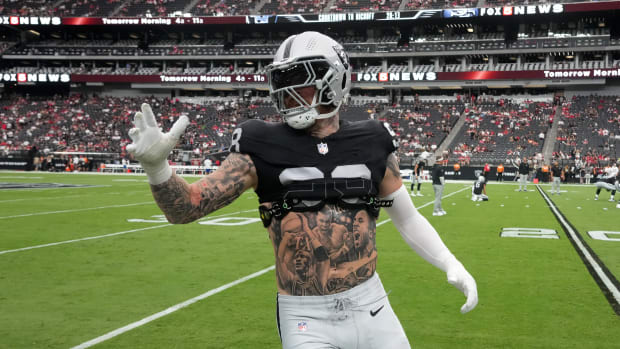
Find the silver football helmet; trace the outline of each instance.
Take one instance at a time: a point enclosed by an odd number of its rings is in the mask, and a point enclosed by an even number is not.
[[[343,48],[339,43],[327,36],[317,32],[310,31],[290,36],[280,45],[274,57],[273,63],[266,67],[267,71],[270,95],[283,119],[288,125],[296,129],[304,129],[313,125],[316,119],[328,118],[336,114],[348,96],[351,86],[351,69],[348,57]],[[297,90],[305,87],[315,87],[315,92],[311,102],[306,101]],[[322,105],[334,108],[327,112],[321,113],[317,108]],[[285,104],[285,99],[289,98],[294,102],[292,107]]]

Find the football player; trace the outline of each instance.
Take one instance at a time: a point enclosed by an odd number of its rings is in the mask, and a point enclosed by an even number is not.
[[[436,231],[414,206],[402,182],[396,157],[393,153],[399,144],[388,125],[374,120],[348,122],[339,119],[339,112],[351,88],[351,69],[348,57],[339,43],[319,32],[305,32],[287,38],[276,51],[273,63],[267,67],[270,94],[285,123],[270,123],[259,120],[250,120],[243,123],[234,131],[229,155],[217,170],[190,185],[168,166],[167,157],[188,124],[188,117],[181,116],[168,133],[161,133],[149,105],[144,104],[134,119],[135,127],[129,133],[133,143],[126,148],[141,164],[147,174],[155,200],[171,223],[191,222],[231,203],[249,188],[258,194],[260,217],[267,230],[276,255],[277,319],[283,348],[411,348],[406,335],[390,305],[385,291],[377,273],[376,222],[380,208],[384,208],[406,242],[427,261],[446,273],[448,281],[466,295],[467,301],[461,308],[462,314],[472,310],[478,302],[476,281],[444,244]],[[340,225],[348,230],[326,247],[326,230],[316,218],[321,210],[333,222],[354,222]],[[347,261],[331,262],[330,252],[349,243],[355,253],[347,254]]]
[[[615,201],[614,197],[617,189],[617,184],[619,172],[619,169],[617,165],[612,165],[605,168],[603,178],[595,183],[596,188],[596,192],[594,200],[599,200],[599,195],[602,189],[606,189],[608,192],[611,191],[611,196],[609,200],[611,202]]]
[[[425,157],[422,155],[420,155],[417,160],[414,168],[413,175],[413,179],[411,186],[411,196],[424,196],[421,192],[420,188],[421,188],[422,175],[424,170],[424,166],[426,165],[425,161]],[[414,188],[415,185],[417,185],[417,194],[415,193]]]
[[[484,190],[486,186],[486,178],[482,175],[478,177],[478,178],[474,183],[472,187],[472,196],[471,200],[474,201],[488,201],[488,197],[485,192]]]

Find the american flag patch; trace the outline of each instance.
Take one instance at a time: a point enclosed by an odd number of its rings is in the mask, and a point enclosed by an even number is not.
[[[297,325],[298,331],[303,332],[307,331],[307,323],[304,321],[300,322],[299,321]]]
[[[323,155],[327,154],[329,150],[328,151],[328,147],[326,143],[319,143],[318,145],[317,143],[318,152]]]

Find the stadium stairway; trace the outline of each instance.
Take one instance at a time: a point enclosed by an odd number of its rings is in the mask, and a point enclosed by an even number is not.
[[[545,141],[543,147],[543,158],[547,164],[552,160],[553,151],[557,136],[560,118],[561,118],[562,112],[561,106],[556,106],[553,124],[547,133],[545,137]]]
[[[338,0],[328,0],[328,1],[322,12],[327,13],[328,13],[330,9],[334,6],[337,1]]]
[[[125,7],[131,5],[131,0],[126,0],[128,1],[122,1],[120,5],[113,10],[109,15],[110,17],[114,17],[115,16]]]
[[[184,8],[183,12],[186,13],[192,13],[191,10],[201,1],[199,0],[193,0]]]
[[[434,155],[437,156],[442,155],[445,150],[447,150],[448,146],[451,144],[455,137],[457,137],[466,121],[465,114],[465,110],[463,110],[458,120],[450,132],[443,141],[437,148]]]
[[[255,14],[253,15],[259,14],[261,9],[263,8],[266,3],[270,2],[270,0],[260,0],[256,6],[250,11],[250,14]]]

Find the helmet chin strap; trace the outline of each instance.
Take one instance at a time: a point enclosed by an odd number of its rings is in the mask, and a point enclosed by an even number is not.
[[[339,110],[343,103],[342,99],[337,107],[332,111],[324,114],[320,114],[317,109],[319,107],[309,107],[304,111],[300,113],[293,116],[285,117],[285,122],[291,127],[295,129],[305,129],[310,127],[314,124],[317,119],[326,119],[331,117],[337,114]],[[313,98],[313,105],[315,104],[318,98],[319,92],[317,89]]]
[[[319,115],[316,108],[310,108],[305,111],[296,115],[290,116],[285,117],[285,122],[291,127],[295,129],[305,129],[313,125],[315,121]]]
[[[331,117],[337,114],[342,104],[341,102],[334,110],[328,113],[323,114],[319,114],[316,108],[311,108],[301,113],[294,116],[286,117],[285,122],[291,127],[297,129],[305,129],[313,125],[317,119],[326,119]]]

